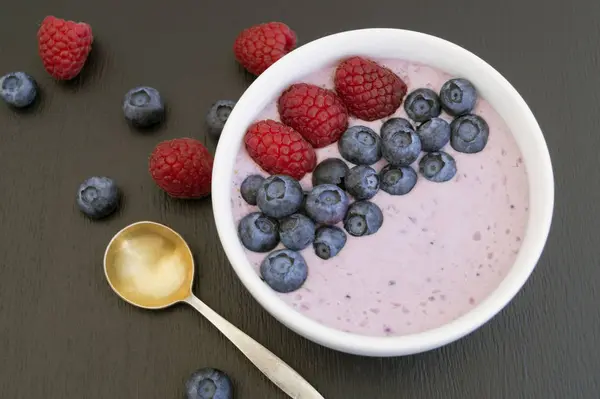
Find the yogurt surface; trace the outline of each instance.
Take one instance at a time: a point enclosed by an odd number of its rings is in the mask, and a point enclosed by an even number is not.
[[[326,260],[318,259],[311,245],[301,252],[309,267],[308,279],[298,291],[277,295],[295,310],[325,325],[348,332],[372,336],[402,335],[420,332],[443,325],[467,313],[490,294],[501,282],[513,264],[525,233],[529,201],[527,175],[520,151],[510,131],[503,120],[484,99],[479,98],[474,113],[485,119],[490,127],[489,140],[484,150],[476,154],[457,153],[448,143],[443,149],[455,158],[458,171],[454,178],[444,183],[429,182],[419,174],[417,184],[408,195],[392,196],[380,190],[371,201],[380,207],[384,215],[383,225],[375,235],[361,237],[347,236],[347,244],[336,257]],[[425,65],[394,59],[377,61],[395,72],[406,82],[409,93],[416,88],[426,87],[438,92],[444,82],[454,77]],[[243,201],[239,191],[242,181],[250,174],[267,175],[248,155],[243,147],[237,155],[232,186],[232,210],[236,223],[247,214],[259,210]],[[333,89],[334,65],[305,77],[302,81]],[[318,162],[330,157],[341,158],[336,144],[316,150]],[[275,99],[257,118],[279,120]],[[378,133],[384,120],[369,122],[351,118],[350,125],[367,125]],[[266,254],[246,251],[248,258],[257,271]],[[301,182],[305,190],[312,188],[311,175],[306,175]],[[408,119],[402,105],[393,116]],[[379,172],[387,163],[384,159],[371,167]],[[442,112],[443,119],[451,121],[452,117]],[[411,165],[418,172],[418,160]]]

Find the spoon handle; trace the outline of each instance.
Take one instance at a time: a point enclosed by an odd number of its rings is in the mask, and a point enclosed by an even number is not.
[[[287,364],[259,343],[230,323],[214,311],[194,295],[190,295],[185,301],[205,317],[217,328],[266,376],[277,386],[290,397],[294,399],[325,399],[308,382]]]

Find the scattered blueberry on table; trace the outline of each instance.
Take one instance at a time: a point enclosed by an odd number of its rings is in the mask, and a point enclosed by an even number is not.
[[[233,384],[229,376],[224,372],[220,370],[212,368],[203,368],[193,373],[188,379],[185,384],[187,399],[233,399]]]
[[[38,86],[34,79],[29,75],[23,72],[12,72],[0,77],[0,97],[8,104],[16,108],[23,108],[32,104],[35,100],[38,94]]]
[[[219,100],[212,105],[206,117],[206,123],[208,127],[208,131],[211,136],[218,139],[232,111],[236,104],[236,101],[228,100]]]
[[[134,126],[145,128],[159,123],[163,121],[165,114],[165,108],[164,103],[160,94],[156,89],[149,87],[143,86],[131,89],[125,96],[123,103],[123,111],[126,119]]]
[[[79,187],[77,193],[77,203],[80,209],[84,214],[93,219],[100,219],[109,216],[118,208],[120,200],[120,190],[115,181],[111,178],[99,176],[101,177],[91,177],[82,182]]]

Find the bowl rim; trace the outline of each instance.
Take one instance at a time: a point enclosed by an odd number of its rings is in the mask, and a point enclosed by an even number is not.
[[[243,94],[229,117],[217,146],[212,177],[212,204],[217,231],[227,257],[241,282],[260,305],[285,326],[311,341],[336,350],[357,355],[386,357],[415,354],[440,347],[464,337],[483,325],[504,308],[526,283],[542,253],[551,227],[554,203],[554,180],[550,155],[542,132],[533,114],[525,101],[516,90],[501,74],[479,57],[465,49],[444,39],[415,31],[387,28],[367,28],[336,33],[314,40],[290,52],[260,75]],[[306,68],[307,64],[318,64],[306,71],[318,69],[326,61],[331,62],[351,56],[351,52],[342,53],[350,46],[358,48],[353,55],[367,55],[386,48],[391,40],[407,47],[421,59],[436,50],[456,56],[475,73],[506,94],[510,99],[501,107],[514,109],[522,127],[519,131],[529,133],[516,137],[528,174],[528,185],[530,193],[530,209],[526,232],[517,259],[499,286],[473,309],[455,320],[436,328],[408,335],[384,337],[368,336],[345,332],[323,325],[295,310],[278,297],[260,278],[246,256],[238,237],[231,207],[231,181],[237,152],[241,149],[243,133],[248,126],[281,89],[299,78],[289,79],[290,71]],[[411,55],[397,58],[412,59]],[[264,95],[271,90],[274,95]],[[505,115],[497,110],[506,121]]]

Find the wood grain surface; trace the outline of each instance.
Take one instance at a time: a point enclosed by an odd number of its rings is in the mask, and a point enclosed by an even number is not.
[[[330,399],[596,399],[600,394],[597,372],[600,368],[599,224],[600,218],[600,64],[600,3],[590,0],[495,0],[339,1],[305,0],[201,1],[197,0],[159,1],[3,0],[0,15],[0,73],[24,70],[39,80],[43,98],[31,111],[19,112],[0,106],[0,397],[8,399],[32,398],[147,399],[182,398],[186,376],[199,367],[212,366],[226,370],[235,381],[238,399],[285,399],[238,351],[192,309],[182,306],[161,312],[141,311],[126,304],[111,292],[103,277],[102,256],[106,243],[117,230],[134,221],[151,220],[167,224],[187,238],[197,258],[198,274],[195,290],[206,303],[287,361]],[[237,99],[251,82],[233,59],[232,43],[240,29],[269,20],[283,20],[297,31],[301,44],[337,31],[366,27],[392,27],[412,29],[444,37],[478,54],[505,75],[529,103],[542,127],[552,154],[556,177],[556,211],[551,235],[539,265],[524,289],[504,311],[477,332],[442,349],[415,356],[390,359],[361,358],[331,351],[305,340],[283,327],[257,304],[236,278],[219,244],[209,201],[186,202],[169,199],[155,187],[147,172],[147,156],[158,141],[183,136],[199,137],[213,152],[216,144],[205,136],[204,113],[215,99]],[[90,61],[79,79],[66,84],[55,83],[44,71],[37,54],[36,33],[39,22],[48,14],[91,23],[96,39]],[[77,185],[89,175],[108,175],[119,181],[126,199],[120,212],[106,221],[92,222],[82,216],[74,204]],[[159,130],[144,134],[127,128],[120,107],[124,93],[135,85],[150,85],[160,90],[168,104],[168,120]]]

